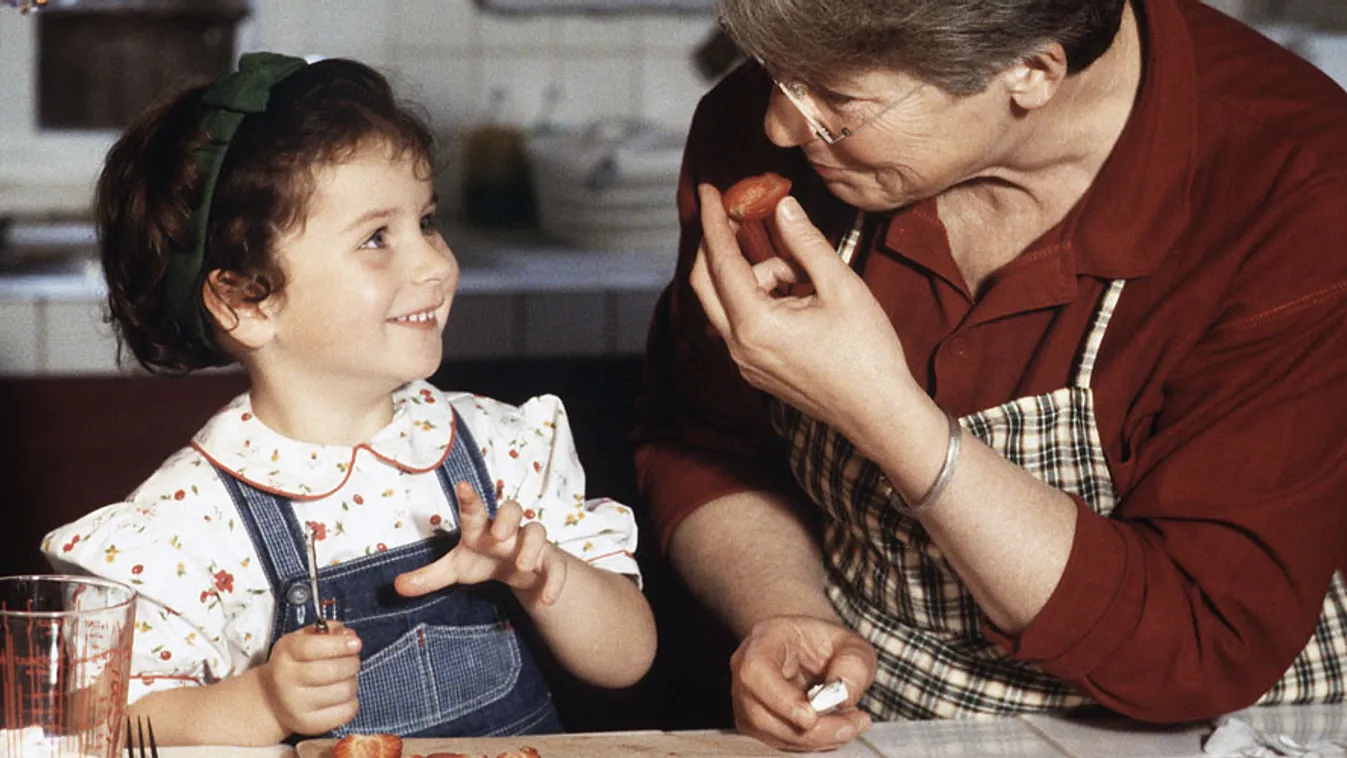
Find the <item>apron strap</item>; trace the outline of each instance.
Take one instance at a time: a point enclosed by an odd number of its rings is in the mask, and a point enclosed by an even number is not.
[[[837,251],[843,262],[850,267],[857,251],[864,227],[866,217],[864,211],[859,211],[851,229],[843,236],[838,245]]]
[[[1101,343],[1125,284],[1125,279],[1110,280],[1108,287],[1098,303],[1083,349],[1080,354],[1078,367],[1073,383],[1075,387],[1085,389],[1090,387],[1094,368]]]
[[[272,633],[272,644],[289,629],[307,626],[312,605],[308,580],[307,545],[302,528],[288,499],[252,486],[217,468],[217,473],[234,502],[246,532],[251,540],[276,602]],[[465,480],[474,486],[491,516],[495,516],[497,509],[496,493],[481,453],[461,416],[454,410],[454,431],[450,453],[435,471],[455,518],[454,534],[459,531],[461,520],[454,483]]]
[[[272,645],[284,634],[291,615],[296,628],[311,623],[308,615],[312,605],[308,580],[307,549],[303,531],[288,500],[240,481],[230,474],[217,468],[217,473],[234,502],[272,591],[276,606],[273,616]]]

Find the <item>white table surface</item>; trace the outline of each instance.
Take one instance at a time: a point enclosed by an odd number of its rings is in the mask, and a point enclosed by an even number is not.
[[[818,758],[986,758],[993,755],[1020,758],[1214,758],[1202,751],[1203,740],[1214,730],[1210,723],[1168,727],[1145,725],[1119,717],[1094,715],[1086,717],[1028,715],[1016,717],[952,721],[894,722],[876,724],[856,741],[838,751],[803,755]],[[1326,739],[1347,740],[1347,705],[1254,707],[1235,715],[1257,729],[1284,734],[1302,742]],[[226,748],[218,747],[160,748],[161,758],[294,758],[291,748],[277,746],[262,748]],[[679,732],[688,736],[715,732]]]

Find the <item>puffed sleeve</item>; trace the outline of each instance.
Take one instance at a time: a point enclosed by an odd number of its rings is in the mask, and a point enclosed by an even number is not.
[[[108,505],[46,535],[41,549],[57,572],[95,575],[128,584],[138,592],[129,697],[132,702],[151,692],[201,684],[241,673],[266,659],[274,601],[250,541],[213,469],[190,447],[174,455],[125,502]]]
[[[560,548],[598,568],[641,578],[635,556],[638,529],[630,507],[607,498],[585,499],[585,477],[562,400],[549,394],[532,398],[517,407],[479,396],[454,398],[453,402],[482,450],[499,499],[514,499],[523,507],[525,521],[537,521],[546,528],[549,539]]]

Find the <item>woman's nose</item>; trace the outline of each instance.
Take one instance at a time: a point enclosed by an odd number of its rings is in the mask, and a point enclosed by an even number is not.
[[[764,131],[772,143],[783,148],[795,147],[816,139],[814,132],[799,110],[778,90],[774,88],[772,92],[764,118]]]

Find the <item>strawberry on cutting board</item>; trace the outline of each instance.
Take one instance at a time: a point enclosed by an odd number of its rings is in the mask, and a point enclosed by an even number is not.
[[[332,750],[332,758],[402,758],[403,741],[400,737],[390,734],[376,734],[372,735],[352,734],[339,740]]]

